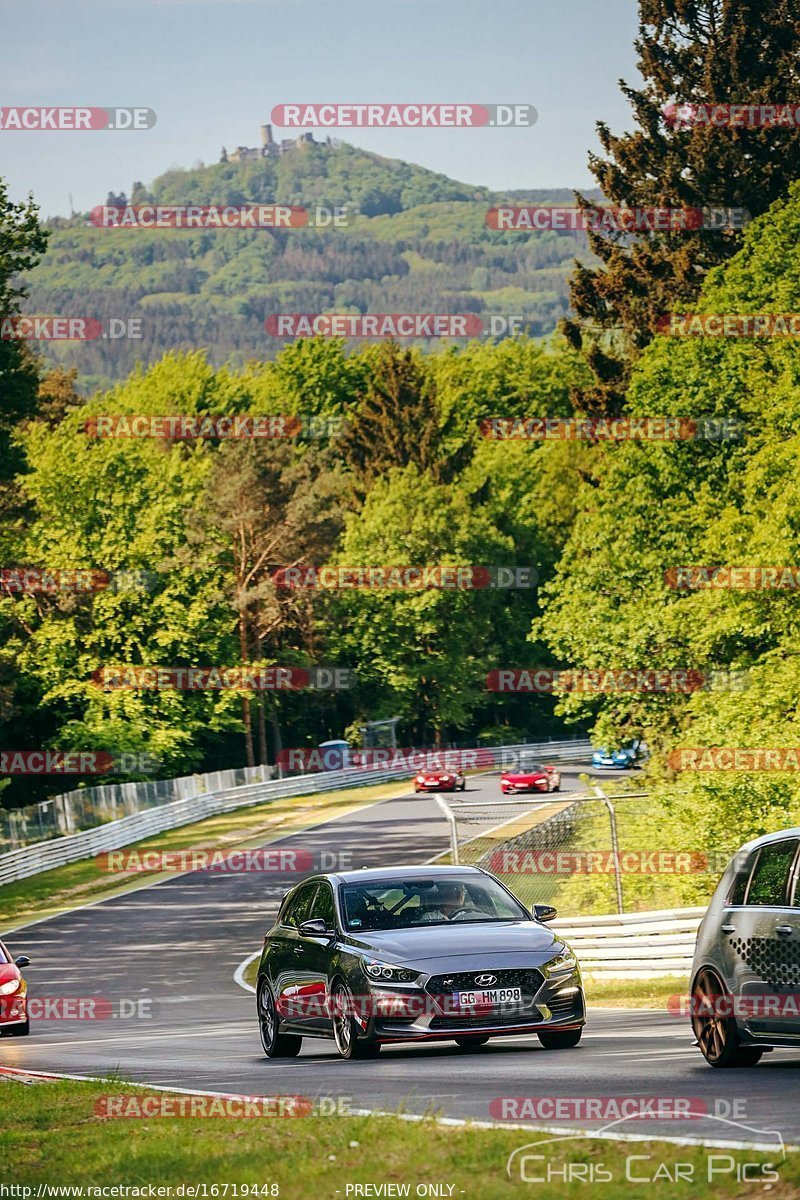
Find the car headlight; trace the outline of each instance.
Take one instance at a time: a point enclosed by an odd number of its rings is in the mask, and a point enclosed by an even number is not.
[[[419,783],[424,783],[425,781],[425,776],[421,775],[418,775],[416,781]]]
[[[549,976],[556,976],[567,975],[573,972],[577,965],[577,961],[575,957],[572,953],[562,953],[547,963],[546,968]]]
[[[367,961],[364,965],[365,972],[372,979],[383,982],[396,983],[412,983],[418,979],[419,972],[402,967],[387,964],[376,961]]]
[[[0,995],[10,995],[18,991],[21,985],[21,981],[18,979],[13,979],[0,985]]]

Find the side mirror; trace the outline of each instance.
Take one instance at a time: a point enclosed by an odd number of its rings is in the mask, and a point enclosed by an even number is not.
[[[300,935],[304,937],[331,937],[333,936],[327,927],[326,922],[322,919],[311,919],[301,923],[298,930]]]
[[[532,914],[539,922],[548,922],[553,920],[557,915],[557,909],[551,905],[541,904],[536,904],[532,906]]]
[[[18,968],[22,968],[27,966],[31,963],[29,957],[25,955],[21,955],[14,960],[15,964]]]

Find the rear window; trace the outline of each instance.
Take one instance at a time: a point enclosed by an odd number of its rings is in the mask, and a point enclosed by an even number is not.
[[[747,896],[747,904],[754,906],[782,906],[786,904],[786,889],[790,870],[797,852],[798,844],[797,840],[779,842],[762,847],[752,877]]]

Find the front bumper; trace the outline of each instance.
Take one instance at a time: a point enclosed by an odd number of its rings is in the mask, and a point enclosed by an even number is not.
[[[527,793],[547,793],[549,790],[549,785],[546,781],[539,783],[504,783],[502,786],[504,790],[508,792]]]
[[[510,979],[501,980],[497,986],[521,986],[522,1000],[507,1005],[457,1010],[452,1003],[452,993],[468,984],[458,984],[458,972],[452,975],[456,982],[449,993],[443,986],[442,975],[430,977],[423,987],[405,988],[389,985],[371,988],[374,1007],[371,1034],[380,1041],[407,1041],[438,1038],[450,1039],[471,1034],[507,1035],[555,1028],[568,1029],[585,1025],[585,1000],[579,973],[556,979],[546,977],[536,968],[522,968],[514,971],[498,970],[497,976],[529,976],[516,984]],[[476,972],[467,973],[471,980]]]
[[[28,1019],[27,1002],[27,996],[25,992],[18,992],[9,996],[0,997],[0,1031],[7,1027],[14,1025],[24,1024]]]

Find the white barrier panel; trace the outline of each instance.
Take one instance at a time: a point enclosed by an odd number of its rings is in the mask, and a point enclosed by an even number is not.
[[[689,977],[698,928],[706,911],[705,907],[686,908],[619,915],[557,918],[553,923],[554,930],[567,941],[574,950],[583,971],[594,979],[640,979],[673,976]]]

